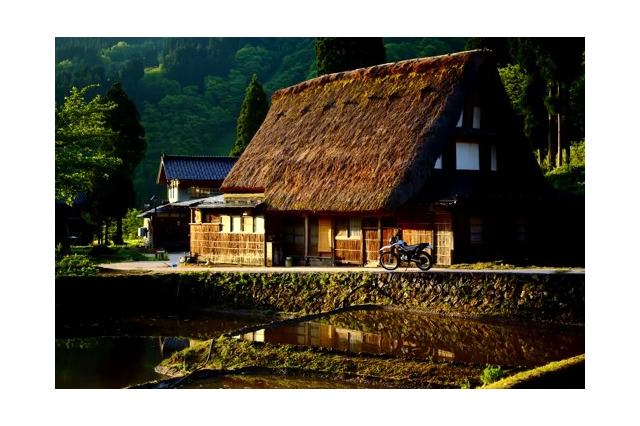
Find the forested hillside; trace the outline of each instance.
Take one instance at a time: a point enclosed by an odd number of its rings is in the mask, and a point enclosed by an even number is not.
[[[119,81],[123,89],[134,102],[140,114],[147,145],[146,155],[135,171],[134,184],[139,209],[154,194],[161,198],[165,197],[165,190],[155,183],[161,154],[228,155],[233,145],[236,134],[236,123],[246,90],[255,73],[269,98],[277,90],[315,77],[317,68],[313,38],[55,38],[55,90],[56,102],[59,106],[74,86],[79,88],[97,83],[100,87],[89,92],[88,96],[104,95],[115,81]],[[387,62],[430,56],[464,50],[466,38],[383,38]]]

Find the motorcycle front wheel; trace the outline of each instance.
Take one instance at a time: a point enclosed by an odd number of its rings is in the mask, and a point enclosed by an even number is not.
[[[432,267],[433,263],[432,258],[427,252],[421,251],[416,256],[416,262],[415,262],[419,269],[426,271],[430,269]]]
[[[392,252],[388,251],[380,254],[379,262],[382,267],[387,270],[392,270],[396,269],[399,265],[399,259],[397,255]]]

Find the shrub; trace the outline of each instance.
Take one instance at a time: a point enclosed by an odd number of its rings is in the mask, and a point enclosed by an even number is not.
[[[55,266],[55,274],[56,278],[62,276],[93,276],[98,274],[98,269],[86,256],[76,255],[69,255],[56,261]]]
[[[115,251],[108,247],[104,245],[97,245],[92,247],[91,247],[88,253],[88,256],[93,257],[108,256],[112,256],[115,252]]]
[[[497,381],[503,378],[504,374],[500,366],[496,366],[488,365],[483,371],[482,375],[481,375],[480,379],[484,385],[486,385]]]

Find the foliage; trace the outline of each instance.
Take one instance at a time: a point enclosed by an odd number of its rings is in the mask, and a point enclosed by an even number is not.
[[[88,257],[83,255],[71,254],[71,255],[62,257],[60,260],[56,260],[55,265],[55,277],[57,278],[61,276],[94,276],[98,274],[98,269]]]
[[[586,191],[585,184],[586,177],[585,166],[585,140],[571,144],[571,158],[570,162],[565,164],[550,171],[545,174],[546,179],[554,188],[576,194],[585,195]]]
[[[142,227],[144,222],[143,218],[136,217],[142,213],[140,209],[132,208],[128,209],[123,220],[122,228],[123,232],[123,238],[128,239],[138,239],[138,228]]]
[[[121,164],[120,160],[110,153],[102,152],[99,148],[102,144],[109,143],[116,138],[116,133],[106,125],[106,114],[116,106],[112,103],[105,102],[98,95],[89,102],[85,100],[87,91],[96,86],[88,86],[81,89],[73,87],[69,96],[66,97],[63,105],[55,107],[55,182],[56,198],[70,205],[79,194],[91,191],[99,181],[107,178],[114,172],[117,165]]]
[[[114,104],[115,108],[109,109],[106,114],[106,122],[117,135],[114,139],[106,140],[100,145],[100,150],[122,159],[122,171],[130,177],[139,163],[144,158],[147,146],[145,139],[145,129],[140,123],[140,115],[135,104],[122,87],[120,83],[116,80],[105,96],[105,104]]]
[[[500,366],[496,366],[488,365],[483,371],[480,377],[481,382],[485,385],[498,381],[504,377],[504,372]]]
[[[314,48],[317,61],[317,76],[321,75],[351,70],[364,67],[386,63],[386,51],[381,37],[319,37],[315,39]]]
[[[237,136],[230,154],[232,156],[240,156],[244,151],[264,120],[269,110],[269,105],[263,88],[258,79],[257,75],[254,74],[250,83],[246,90],[246,94],[239,114],[237,125]]]
[[[123,37],[75,38],[56,37],[55,72],[56,99],[61,103],[65,94],[74,86],[80,87],[95,83],[101,84],[95,91],[103,94],[115,81],[119,81],[140,112],[140,122],[145,130],[146,154],[135,170],[133,183],[136,194],[136,207],[140,208],[159,189],[155,181],[161,153],[199,155],[227,155],[234,145],[241,106],[253,73],[257,75],[263,85],[267,99],[278,90],[317,76],[317,63],[314,48],[314,37],[247,37],[241,38],[199,37],[185,38]],[[448,53],[463,50],[466,38],[422,38],[393,37],[381,39],[387,51],[387,60],[393,61]]]
[[[584,367],[585,361],[585,353],[574,357],[559,361],[552,362],[543,366],[517,373],[492,383],[486,384],[481,388],[494,389],[535,388],[540,388],[539,383],[544,381],[547,389],[554,387],[563,389],[574,388],[574,383],[569,382],[563,374],[571,369],[574,369],[580,366]],[[538,383],[537,387],[534,383]],[[584,372],[582,374],[584,378]]]
[[[132,249],[125,246],[114,246],[108,247],[104,245],[96,245],[94,246],[77,246],[71,247],[70,252],[73,255],[86,257],[90,261],[94,263],[106,263],[130,261],[141,261],[156,260],[154,258],[147,256],[141,251],[137,249]]]

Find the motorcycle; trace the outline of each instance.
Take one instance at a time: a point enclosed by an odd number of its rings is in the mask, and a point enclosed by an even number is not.
[[[434,248],[428,243],[421,243],[413,245],[407,245],[402,239],[402,230],[400,229],[389,240],[389,244],[380,249],[380,253],[379,262],[382,267],[387,270],[394,270],[399,266],[401,261],[410,263],[414,262],[419,269],[426,271],[432,267],[433,261],[431,255],[424,250]]]

